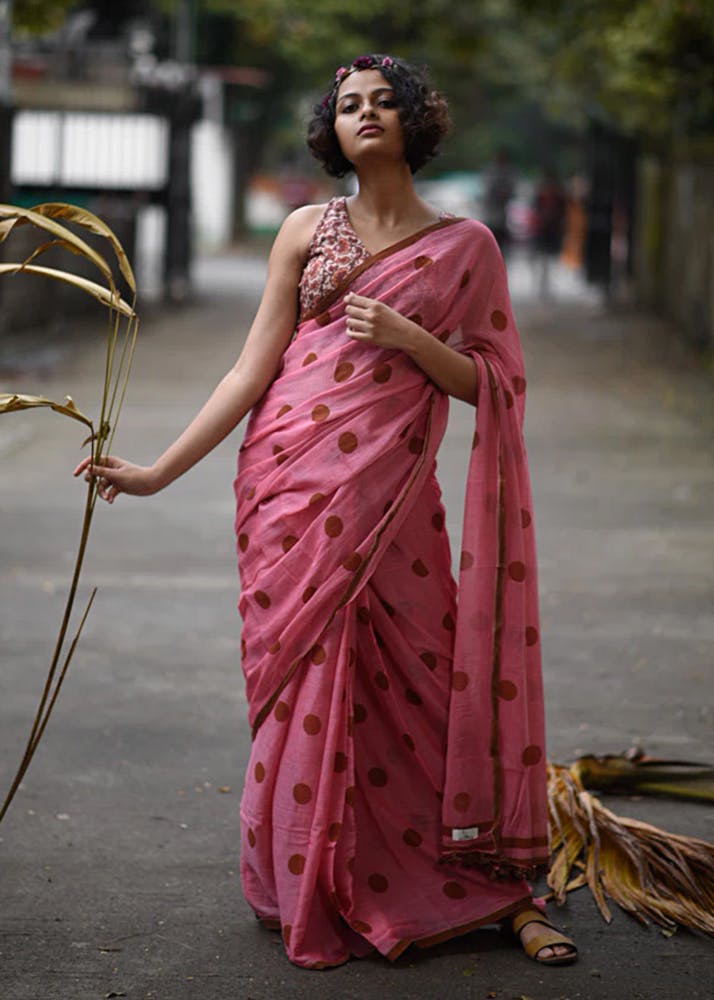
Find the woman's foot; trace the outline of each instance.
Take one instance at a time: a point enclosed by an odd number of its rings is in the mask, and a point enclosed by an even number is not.
[[[577,961],[577,948],[573,941],[566,937],[551,924],[540,909],[535,906],[520,911],[511,918],[511,928],[519,939],[527,955],[541,964],[564,965]]]

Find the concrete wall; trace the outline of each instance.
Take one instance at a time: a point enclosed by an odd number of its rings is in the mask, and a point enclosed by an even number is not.
[[[665,162],[652,158],[642,158],[638,165],[638,207],[636,228],[635,281],[638,297],[643,303],[664,313],[676,323],[686,341],[697,350],[714,353],[714,155],[688,160]]]

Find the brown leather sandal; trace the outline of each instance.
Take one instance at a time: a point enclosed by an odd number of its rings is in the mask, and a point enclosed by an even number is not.
[[[579,957],[577,947],[573,941],[565,936],[550,924],[541,910],[533,907],[519,911],[513,916],[511,925],[513,933],[519,938],[527,956],[541,964],[554,965],[563,965],[575,963]],[[546,929],[527,942],[523,942],[520,933],[524,927],[531,923],[539,923]],[[546,947],[552,947],[556,945],[566,945],[570,950],[564,954],[557,954],[547,957],[538,958],[539,952]]]

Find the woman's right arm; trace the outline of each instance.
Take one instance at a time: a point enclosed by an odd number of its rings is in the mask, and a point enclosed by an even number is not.
[[[265,287],[261,302],[240,356],[187,428],[150,467],[137,466],[114,456],[103,456],[93,465],[90,457],[82,461],[73,472],[76,477],[85,471],[85,478],[100,478],[99,496],[111,503],[119,491],[135,495],[150,495],[164,488],[202,459],[228,435],[265,392],[273,380],[295,327],[297,315],[298,287],[310,239],[324,206],[307,206],[294,212],[285,220],[271,250]]]

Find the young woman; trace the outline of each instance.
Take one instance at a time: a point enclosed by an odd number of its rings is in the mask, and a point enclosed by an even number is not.
[[[241,579],[242,660],[254,738],[241,807],[241,879],[247,900],[265,925],[281,929],[289,960],[312,969],[334,965],[376,949],[393,959],[413,942],[423,947],[495,920],[511,923],[531,957],[550,964],[576,960],[575,946],[546,923],[526,880],[548,864],[546,782],[533,529],[526,459],[521,433],[525,384],[502,260],[490,231],[475,221],[440,215],[415,194],[411,175],[433,154],[448,125],[446,105],[413,68],[389,56],[369,55],[341,68],[309,127],[309,146],[333,177],[356,171],[358,194],[299,209],[286,218],[272,249],[264,295],[240,358],[184,433],[147,469],[110,456],[76,469],[101,479],[101,497],[156,494],[207,454],[252,410],[235,479],[237,546]],[[469,462],[458,602],[435,470],[435,455],[446,425],[449,395],[475,404],[479,416]]]

